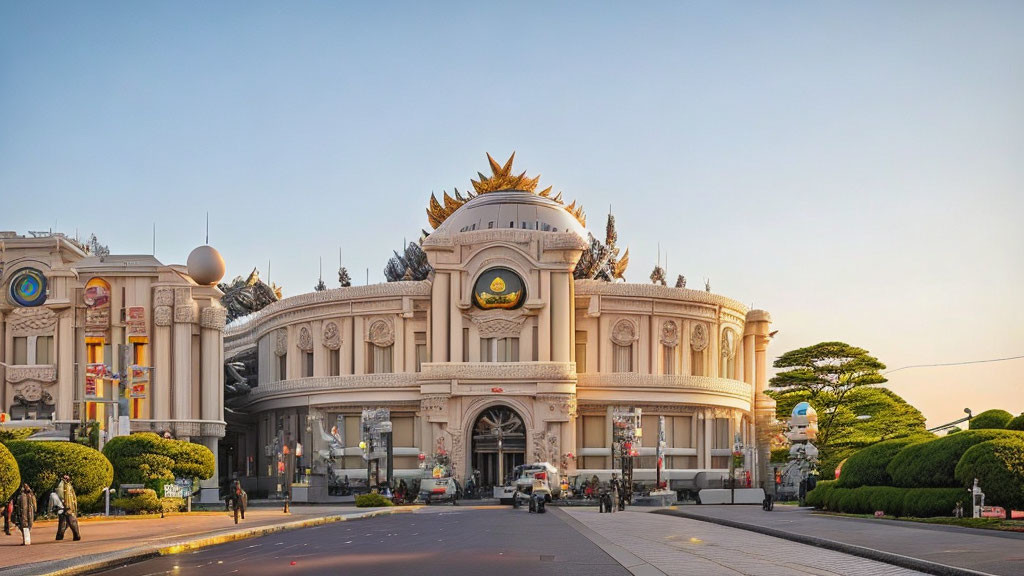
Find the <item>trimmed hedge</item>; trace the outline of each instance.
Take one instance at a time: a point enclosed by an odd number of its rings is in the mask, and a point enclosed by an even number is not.
[[[908,445],[929,440],[929,436],[913,436],[883,441],[858,451],[848,458],[842,467],[840,476],[838,480],[838,486],[846,488],[855,488],[861,486],[891,486],[893,481],[886,468],[891,460],[903,449]]]
[[[161,511],[162,507],[160,499],[158,499],[155,491],[150,489],[145,489],[142,493],[114,499],[111,503],[113,507],[124,510],[127,514],[136,514],[157,513]]]
[[[983,412],[973,417],[969,422],[969,429],[973,430],[986,429],[1005,429],[1007,425],[1013,418],[1012,414],[1004,410],[992,409]]]
[[[176,477],[207,479],[214,474],[214,457],[211,451],[205,446],[184,441],[165,439],[154,433],[138,433],[127,436],[117,437],[109,441],[104,448],[104,453],[114,466],[116,484],[144,484],[155,489],[160,488],[162,484],[173,481]]]
[[[8,443],[7,447],[16,459],[21,473],[22,480],[30,485],[36,493],[40,502],[45,502],[49,492],[54,490],[61,475],[69,474],[76,492],[79,506],[82,510],[87,511],[96,507],[102,494],[103,489],[111,485],[113,478],[113,467],[103,454],[91,448],[70,442],[56,442],[14,441]]]
[[[968,449],[977,444],[998,438],[1010,436],[1024,437],[1024,433],[1004,430],[970,430],[960,433],[941,437],[933,440],[907,445],[891,460],[886,469],[895,486],[910,488],[949,487],[963,487],[955,477],[954,471],[959,460]]]
[[[817,508],[838,512],[856,514],[872,514],[877,511],[881,511],[890,516],[926,517],[943,516],[951,516],[958,501],[967,507],[969,496],[965,490],[958,488],[899,488],[887,486],[864,486],[857,488],[843,488],[836,486],[834,482],[819,482],[819,486],[807,494],[807,503]]]
[[[164,512],[167,513],[184,511],[186,507],[184,498],[162,497],[159,500]]]
[[[377,493],[368,493],[356,496],[355,501],[356,507],[382,507],[393,506],[392,501]]]
[[[973,486],[973,482],[976,477],[986,497],[986,502],[1004,507],[1007,511],[1024,509],[1024,436],[1001,438],[977,444],[965,452],[955,469],[955,477],[963,486]]]
[[[6,503],[17,489],[20,483],[20,473],[17,461],[8,449],[2,444],[0,444],[0,504]]]
[[[1009,430],[1024,431],[1024,413],[1023,413],[1013,418],[1006,426],[1006,429]]]

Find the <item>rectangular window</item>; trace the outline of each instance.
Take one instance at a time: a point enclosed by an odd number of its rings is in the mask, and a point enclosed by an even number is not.
[[[729,419],[725,418],[716,418],[714,422],[714,436],[712,448],[715,449],[731,449],[731,444],[729,436]]]
[[[531,361],[539,361],[539,335],[538,326],[534,325],[532,328],[532,354]]]
[[[54,364],[53,345],[53,336],[38,336],[36,340],[36,351],[34,364],[41,365],[45,365]]]
[[[604,415],[582,416],[581,434],[582,438],[580,444],[582,448],[605,448],[606,434],[605,423],[606,419]],[[587,469],[603,469],[606,465],[606,458],[602,456],[584,456],[581,468]]]
[[[340,376],[341,352],[340,348],[337,350],[328,350],[329,366],[329,372],[330,376]]]
[[[371,353],[367,373],[392,373],[393,346],[378,346],[370,344]]]
[[[469,351],[470,347],[469,340],[469,328],[462,328],[462,358],[463,362],[469,362]]]
[[[624,346],[613,344],[613,372],[633,372],[632,359],[632,352],[633,348],[632,344]]]
[[[494,358],[492,355],[492,342],[496,339],[490,338],[480,338],[480,362],[493,362]]]
[[[421,372],[423,363],[428,361],[426,354],[426,332],[414,332],[415,372]]]
[[[398,447],[414,447],[414,417],[410,416],[394,416],[391,418],[392,424],[392,438],[393,446]]]
[[[691,374],[694,376],[704,376],[704,355],[703,351],[691,351]]]
[[[667,431],[666,435],[669,446],[675,448],[694,448],[692,440],[692,417],[688,416],[676,416],[671,418],[672,422],[671,437]]]
[[[287,354],[283,354],[278,357],[277,378],[278,381],[287,380]]]
[[[312,377],[314,374],[314,358],[312,352],[303,352],[303,377]]]
[[[18,365],[24,365],[28,364],[28,337],[16,337],[13,339],[14,355],[13,364]]]
[[[663,346],[663,373],[667,375],[675,375],[675,368],[674,363],[676,352],[676,347]]]
[[[519,338],[503,338],[497,340],[497,362],[519,362]]]
[[[576,373],[585,373],[587,361],[586,353],[587,341],[587,331],[575,331],[575,353]]]

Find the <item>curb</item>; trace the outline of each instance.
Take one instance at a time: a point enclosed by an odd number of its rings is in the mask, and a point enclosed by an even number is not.
[[[236,541],[263,536],[275,533],[341,522],[371,518],[379,516],[414,512],[418,507],[403,507],[374,510],[356,515],[338,515],[324,516],[246,529],[205,537],[192,538],[169,544],[151,545],[98,554],[104,557],[69,567],[52,569],[44,565],[61,564],[61,560],[49,561],[42,564],[17,566],[0,570],[0,576],[16,576],[31,574],[41,576],[79,576],[136,563],[162,556],[172,555]]]
[[[938,576],[995,576],[989,573],[931,562],[917,558],[821,538],[800,534],[796,534],[777,529],[729,520],[687,513],[681,510],[657,510],[650,513],[675,516],[749,531],[860,557],[900,567]]]

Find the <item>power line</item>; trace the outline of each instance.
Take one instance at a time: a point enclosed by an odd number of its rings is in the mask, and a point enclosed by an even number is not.
[[[993,359],[959,362],[916,365],[907,366],[881,373],[884,375],[903,370],[915,368],[936,367],[966,365],[974,364],[998,362],[1024,358],[1024,355],[1010,357]]]

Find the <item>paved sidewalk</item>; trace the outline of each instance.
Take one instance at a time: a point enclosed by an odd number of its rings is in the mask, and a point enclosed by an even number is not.
[[[926,562],[994,575],[1019,576],[1024,573],[1024,534],[871,518],[852,518],[813,513],[812,509],[777,505],[773,512],[766,512],[755,506],[680,506],[676,510],[658,511],[658,515],[669,514],[745,526],[765,533],[782,532],[807,540],[814,539],[921,560]]]
[[[246,511],[246,518],[235,526],[232,514],[222,511],[169,516],[165,518],[109,518],[81,519],[80,524],[82,540],[74,543],[69,530],[64,541],[55,541],[56,521],[37,521],[32,529],[33,543],[28,547],[21,546],[21,537],[13,531],[10,537],[0,532],[0,576],[13,576],[58,573],[82,565],[145,553],[154,555],[162,549],[173,546],[208,545],[250,536],[253,531],[263,531],[292,523],[311,523],[359,517],[374,513],[376,509],[358,509],[351,507],[323,506],[292,506],[290,515],[277,508],[251,508]],[[406,508],[388,508],[388,512],[402,510]]]
[[[614,546],[608,553],[621,562],[616,553],[623,551],[641,562],[623,562],[624,566],[636,575],[709,576],[719,575],[770,576],[812,575],[819,576],[909,576],[921,573],[879,562],[759,534],[700,521],[649,513],[645,511],[628,511],[602,515],[595,509],[565,508],[563,512],[583,525],[575,527],[589,537],[596,532],[598,545],[610,543]]]

